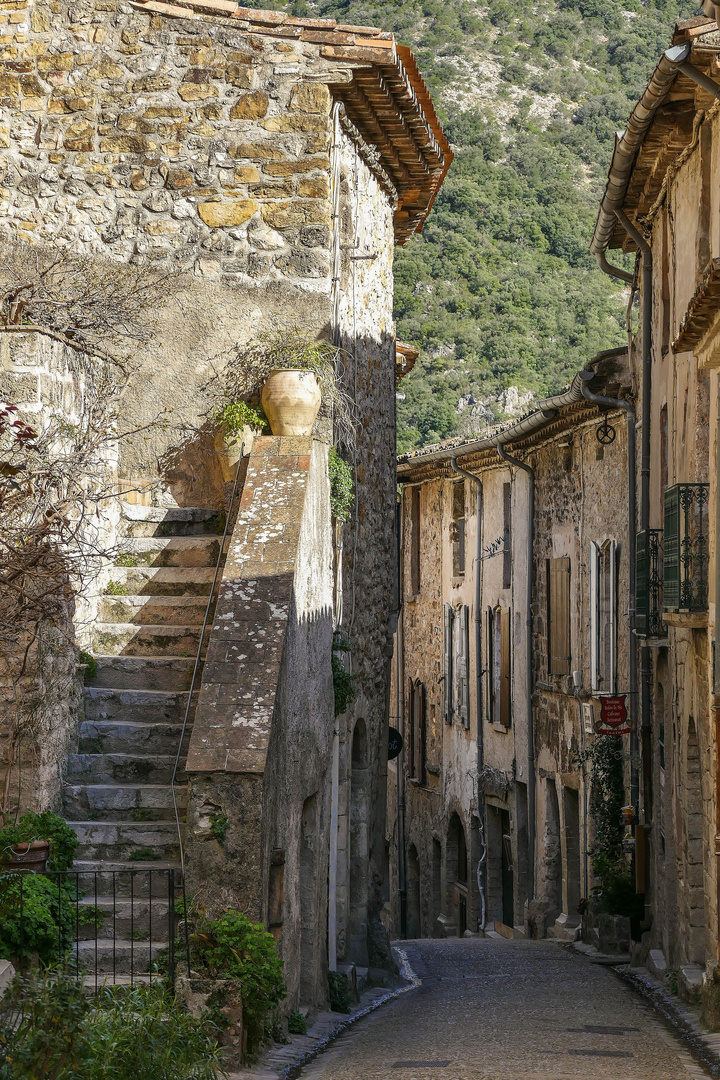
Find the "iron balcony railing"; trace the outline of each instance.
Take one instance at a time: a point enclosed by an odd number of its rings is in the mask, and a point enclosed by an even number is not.
[[[665,490],[664,505],[663,571],[663,610],[668,613],[703,612],[707,610],[708,595],[708,511],[709,485],[705,483],[685,483],[674,485]]]
[[[176,974],[176,903],[182,896],[178,873],[172,868],[141,868],[130,870],[110,870],[45,872],[50,910],[57,925],[56,940],[43,939],[43,960],[61,963],[95,993],[105,985],[163,982],[173,988]],[[12,934],[14,951],[11,961],[22,976],[35,961],[37,905],[32,872],[19,870],[0,873],[0,907],[18,913]]]
[[[637,636],[644,638],[665,636],[665,625],[662,620],[663,600],[663,579],[662,575],[663,555],[663,530],[652,529],[638,532],[636,550],[636,607],[635,628]]]

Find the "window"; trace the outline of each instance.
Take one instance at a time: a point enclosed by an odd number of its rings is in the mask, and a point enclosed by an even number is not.
[[[454,717],[459,716],[464,728],[470,728],[469,679],[469,608],[464,606],[455,610],[452,605],[446,603],[444,614],[444,715],[446,723],[452,723]]]
[[[421,581],[420,570],[420,534],[421,512],[421,487],[413,487],[410,492],[411,504],[411,550],[410,555],[411,589],[413,595],[419,593]]]
[[[410,736],[409,759],[409,775],[424,784],[426,779],[426,693],[424,684],[417,680],[410,680],[409,689],[409,720]]]
[[[452,484],[452,511],[451,536],[453,551],[453,576],[460,576],[465,574],[465,481]]]
[[[705,483],[672,485],[664,492],[663,572],[663,604],[665,612],[697,612],[707,610],[708,574],[708,513],[709,485]]]
[[[592,542],[590,546],[590,647],[591,689],[595,692],[613,695],[616,691],[617,596],[617,542],[609,539],[602,545]]]
[[[489,715],[492,722],[509,728],[511,724],[511,663],[510,640],[510,610],[498,607],[489,610],[488,625],[488,663],[490,675]]]
[[[547,559],[548,593],[548,670],[550,675],[569,675],[571,671],[570,626],[570,559],[566,557]]]
[[[510,588],[512,584],[512,557],[511,536],[512,520],[511,483],[504,483],[503,489],[504,544],[503,553],[503,588]]]

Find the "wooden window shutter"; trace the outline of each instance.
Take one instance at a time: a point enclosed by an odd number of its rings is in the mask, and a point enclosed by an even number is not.
[[[501,644],[500,683],[500,723],[508,728],[511,723],[511,651],[510,632],[511,628],[510,617],[510,609],[502,609],[500,617],[500,638]]]
[[[453,646],[454,614],[452,605],[445,603],[444,610],[444,717],[446,723],[452,723],[453,701]]]
[[[570,560],[567,556],[548,560],[548,606],[549,636],[549,673],[556,675],[569,675],[571,670],[570,629]]]
[[[470,724],[469,679],[469,607],[464,605],[460,612],[461,622],[461,632],[462,650],[459,668],[459,692],[460,716],[464,728],[469,730]]]
[[[419,698],[418,706],[420,735],[419,746],[420,753],[419,768],[419,778],[422,785],[427,782],[426,762],[427,758],[427,717],[426,694],[426,688],[424,684],[419,684],[418,688],[419,692],[418,696]]]
[[[593,541],[590,545],[589,559],[590,579],[590,656],[591,690],[596,691],[600,688],[599,681],[600,670],[599,655],[600,632],[599,623],[599,570],[600,554],[598,544]]]
[[[415,730],[417,721],[415,715],[415,703],[414,686],[411,678],[408,684],[408,728],[406,740],[407,754],[408,776],[415,777]]]

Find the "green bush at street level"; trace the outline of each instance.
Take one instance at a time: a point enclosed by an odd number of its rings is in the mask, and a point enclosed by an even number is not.
[[[75,900],[75,888],[64,880],[25,871],[0,874],[0,955],[12,959],[16,966],[20,966],[21,954],[24,966],[28,966],[35,954],[43,965],[56,964],[64,958],[71,946],[76,923]]]

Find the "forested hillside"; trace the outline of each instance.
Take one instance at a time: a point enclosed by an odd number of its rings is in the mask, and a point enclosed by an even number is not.
[[[455,160],[424,230],[396,257],[396,312],[399,337],[423,349],[414,371],[401,383],[404,399],[399,402],[399,446],[407,448],[481,426],[500,406],[488,400],[510,385],[543,393],[557,391],[591,354],[624,342],[624,303],[618,285],[600,272],[588,249],[616,129],[620,129],[671,35],[676,19],[702,13],[695,3],[629,0],[492,0],[487,7],[467,0],[408,0],[402,4],[375,0],[296,0],[291,4],[273,4],[299,15],[314,15],[393,29],[399,40],[412,46],[455,151]]]

